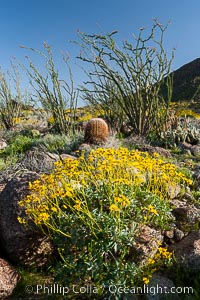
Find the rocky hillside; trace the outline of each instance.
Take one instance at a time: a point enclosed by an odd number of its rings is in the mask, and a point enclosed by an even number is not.
[[[177,70],[173,72],[173,94],[172,101],[178,101],[191,100],[200,101],[200,58],[198,58],[184,65]]]

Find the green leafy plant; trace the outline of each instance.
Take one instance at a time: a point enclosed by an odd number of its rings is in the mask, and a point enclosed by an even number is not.
[[[188,185],[193,182],[178,170],[176,166],[169,163],[165,163],[156,154],[152,157],[145,153],[124,148],[114,149],[110,148],[104,149],[91,150],[86,160],[83,155],[76,159],[72,158],[56,162],[54,172],[49,175],[41,175],[41,179],[29,184],[31,194],[21,201],[19,205],[25,207],[27,215],[25,219],[18,217],[19,222],[24,223],[31,219],[45,234],[49,234],[58,248],[62,260],[55,269],[56,279],[60,282],[69,286],[75,285],[80,286],[90,284],[96,289],[98,296],[110,294],[108,290],[103,288],[112,284],[124,286],[132,286],[142,282],[147,284],[156,266],[164,264],[171,260],[171,255],[162,247],[158,247],[158,252],[153,261],[149,262],[144,266],[139,263],[137,258],[131,255],[134,243],[138,234],[138,230],[141,225],[146,225],[156,228],[167,228],[171,222],[171,208],[168,199],[168,186],[176,184]],[[115,297],[119,296],[116,291]]]
[[[60,152],[64,149],[67,142],[67,137],[65,135],[53,134],[48,134],[43,137],[43,138],[38,141],[37,145],[38,147],[46,149],[49,152]]]
[[[192,120],[188,117],[184,117],[186,118],[179,118],[175,127],[171,126],[167,129],[165,131],[161,131],[159,137],[160,141],[162,141],[169,147],[176,147],[179,143],[184,142],[185,142],[193,144],[198,144],[200,140],[200,130],[197,125],[196,125],[190,121]]]
[[[7,149],[2,150],[1,154],[4,156],[13,156],[19,154],[21,154],[28,150],[33,146],[36,144],[37,138],[33,138],[21,135],[17,135],[12,141],[6,148]]]

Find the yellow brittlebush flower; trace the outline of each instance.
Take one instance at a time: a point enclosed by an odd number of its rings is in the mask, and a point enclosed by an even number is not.
[[[119,207],[115,204],[111,204],[109,208],[111,212],[113,212],[120,211]]]

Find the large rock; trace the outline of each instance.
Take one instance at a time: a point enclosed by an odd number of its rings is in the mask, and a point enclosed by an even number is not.
[[[171,153],[167,150],[161,147],[156,147],[148,145],[142,145],[144,146],[139,146],[139,150],[142,151],[147,152],[151,155],[155,153],[160,154],[158,155],[162,156],[166,158],[170,158],[171,157]]]
[[[58,155],[58,154],[47,152],[42,150],[38,148],[36,148],[26,152],[23,158],[18,161],[16,165],[12,165],[1,172],[0,173],[0,185],[5,182],[7,182],[13,178],[15,174],[21,172],[22,168],[24,170],[35,172],[39,174],[45,173],[49,175],[52,171],[54,167],[54,163],[59,160],[70,159],[76,159],[76,157],[71,155],[65,154]],[[0,192],[1,190],[1,185],[0,187]]]
[[[17,217],[19,216],[23,218],[25,215],[24,209],[19,206],[18,203],[21,200],[29,193],[28,187],[28,183],[37,179],[38,179],[39,175],[33,172],[27,172],[16,177],[9,181],[4,189],[0,195],[0,246],[5,251],[6,255],[11,262],[20,263],[24,265],[30,265],[41,266],[45,264],[51,256],[53,251],[53,247],[49,239],[38,231],[38,229],[31,223],[29,227],[26,227],[18,222]]]
[[[70,159],[75,159],[77,158],[73,156],[68,154],[63,154],[59,155],[54,153],[46,152],[36,148],[36,149],[28,151],[26,153],[22,160],[19,162],[21,167],[34,172],[41,173],[51,173],[54,167],[54,163],[59,160]]]
[[[185,231],[186,230],[193,230],[198,226],[200,218],[200,208],[197,207],[193,204],[189,204],[188,205],[187,200],[182,200],[182,201],[175,199],[172,202],[171,200],[171,204],[173,207],[172,213],[175,218],[176,225],[178,229]]]
[[[196,231],[191,232],[179,242],[169,246],[169,250],[174,252],[175,257],[178,263],[183,265],[189,270],[191,270],[199,272],[200,270],[200,230]]]
[[[179,146],[183,151],[185,153],[189,153],[186,151],[190,151],[191,154],[195,156],[199,156],[200,154],[200,146],[198,145],[193,145],[186,142],[183,142],[179,144]]]
[[[0,259],[0,299],[6,299],[6,297],[10,296],[12,293],[18,282],[20,278],[20,276],[14,267],[10,265],[7,261],[1,258]]]
[[[155,273],[150,281],[150,282],[148,285],[148,291],[149,291],[146,297],[146,300],[161,300],[170,299],[177,300],[181,300],[181,299],[178,294],[174,293],[175,289],[176,288],[174,283],[168,278],[162,275],[158,274]],[[168,298],[165,297],[168,296]]]
[[[60,159],[59,155],[52,153],[46,152],[39,149],[35,149],[33,150],[27,151],[25,155],[21,161],[20,160],[20,165],[26,169],[27,169],[34,172],[41,173],[50,173],[52,170],[54,166],[54,163]]]

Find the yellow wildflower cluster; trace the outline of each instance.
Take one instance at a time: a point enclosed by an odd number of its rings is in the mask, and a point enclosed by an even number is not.
[[[48,122],[49,124],[53,124],[55,121],[54,117],[52,116],[48,118]]]
[[[125,196],[123,195],[118,196],[114,197],[114,203],[110,205],[110,211],[119,211],[123,209],[123,208],[127,208],[130,204],[131,203],[129,199]]]
[[[155,255],[154,258],[155,261],[159,259],[167,259],[167,260],[171,259],[172,255],[172,252],[170,252],[164,247],[160,246],[158,249],[158,251]]]
[[[192,183],[185,175],[181,173],[175,165],[166,162],[157,155],[151,156],[147,153],[125,148],[113,149],[105,149],[99,148],[90,152],[85,159],[84,154],[77,159],[69,158],[63,161],[57,161],[51,174],[41,175],[39,179],[29,184],[30,194],[19,203],[25,208],[27,216],[32,219],[35,224],[59,240],[60,248],[65,249],[66,237],[70,237],[67,242],[70,246],[67,251],[63,250],[62,256],[69,267],[72,261],[78,261],[84,266],[83,254],[87,261],[93,260],[97,261],[96,257],[101,257],[100,264],[104,264],[102,257],[102,245],[112,253],[115,259],[109,262],[107,267],[120,263],[130,254],[130,247],[132,247],[132,241],[137,233],[138,225],[144,224],[144,219],[156,226],[165,221],[165,215],[168,211],[167,202],[167,189],[169,185],[182,183],[186,185]],[[172,254],[160,244],[155,247],[159,250],[141,266],[137,272],[136,280],[142,280],[144,284],[148,284],[154,271],[161,266],[171,261]],[[20,216],[18,220],[23,224],[27,221]],[[132,274],[132,262],[130,262],[130,274]],[[120,270],[125,270],[123,264]]]
[[[143,271],[144,271],[146,275],[147,276],[143,277],[143,282],[144,284],[148,284],[151,278],[153,273],[160,267],[158,266],[162,266],[163,264],[170,263],[172,258],[172,252],[170,252],[164,247],[160,245],[162,243],[159,242],[160,247],[159,245],[157,252],[153,257],[149,258],[148,259],[147,263]]]
[[[80,200],[76,200],[75,202],[74,209],[78,210],[79,212],[81,209],[81,201]]]
[[[92,110],[90,109],[84,109],[86,110],[82,110],[80,114],[78,111],[77,109],[77,111],[78,121],[81,122],[86,122],[93,118],[98,117],[102,115],[105,115],[105,112],[103,110],[99,109]]]
[[[178,111],[177,112],[177,116],[187,116],[192,117],[196,119],[200,119],[200,114],[199,114],[192,110],[187,109],[183,109]]]
[[[22,118],[18,117],[14,118],[13,119],[13,123],[16,124],[20,124],[22,120]]]
[[[118,206],[115,204],[111,204],[110,206],[110,210],[111,212],[115,212],[120,210]]]
[[[117,184],[134,185],[139,186],[142,184],[146,183],[150,189],[154,192],[159,190],[162,192],[166,191],[167,187],[170,183],[178,183],[182,182],[190,185],[192,182],[191,180],[187,179],[185,175],[178,171],[177,167],[174,165],[169,163],[165,163],[157,154],[152,157],[147,153],[142,152],[134,150],[130,151],[126,148],[121,148],[117,149],[102,149],[92,150],[88,159],[89,164],[92,171],[95,167],[96,172],[93,172],[97,182],[102,181],[112,182],[112,184]]]
[[[86,122],[93,118],[93,115],[89,112],[87,112],[78,117],[78,121],[81,122]]]
[[[149,275],[148,277],[143,277],[143,280],[144,284],[148,284],[152,276]]]
[[[18,216],[17,219],[20,224],[26,224],[26,220],[25,219]]]
[[[147,212],[148,213],[156,215],[158,215],[158,212],[157,211],[153,205],[148,205],[147,209],[146,207],[141,208],[143,209],[142,210]]]
[[[112,149],[113,148],[105,149],[100,148],[91,151],[86,161],[83,155],[77,159],[67,159],[63,161],[59,161],[55,163],[55,168],[52,174],[48,175],[42,175],[40,179],[29,184],[29,188],[32,193],[19,203],[26,208],[26,213],[38,224],[50,221],[52,214],[56,214],[62,213],[63,208],[80,211],[82,206],[89,211],[90,207],[87,205],[82,205],[86,198],[85,191],[91,188],[101,195],[103,189],[107,203],[111,212],[122,211],[129,208],[131,204],[131,198],[127,196],[126,191],[131,189],[134,193],[135,188],[145,185],[145,189],[165,198],[168,185],[178,183],[189,184],[193,183],[186,176],[179,171],[175,165],[165,162],[156,155],[152,157],[147,153],[141,152],[134,150],[131,151],[126,148]],[[149,205],[145,210],[154,215],[159,214],[153,205]]]
[[[154,258],[149,258],[148,261],[148,265],[153,265],[157,263],[159,262],[157,261],[164,260],[169,260],[173,257],[172,256],[173,253],[169,251],[168,251],[166,247],[162,246],[162,244],[159,240],[158,244],[158,248],[156,254],[152,257]]]
[[[153,258],[149,258],[148,261],[148,265],[154,265],[160,260],[170,260],[172,257],[172,252],[170,252],[164,247],[160,246],[158,249],[157,253],[155,254]]]
[[[55,119],[53,116],[50,116],[50,118],[49,116],[47,120],[49,124],[54,124],[56,120]],[[68,121],[69,121],[70,117],[66,114],[65,116],[65,120]]]
[[[77,108],[75,112],[76,120],[79,122],[86,122],[93,118],[98,117],[101,115],[105,115],[105,114],[104,110],[95,107],[95,109],[94,109],[90,107],[80,107],[82,108]],[[66,118],[70,116],[71,111],[70,109],[66,109],[65,112]]]

